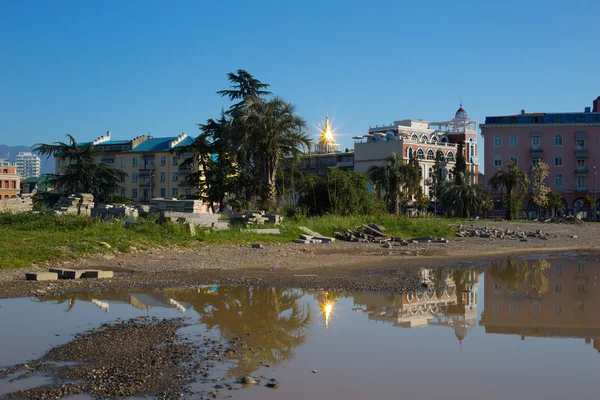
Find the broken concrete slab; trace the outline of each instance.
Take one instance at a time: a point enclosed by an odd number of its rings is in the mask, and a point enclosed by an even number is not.
[[[309,240],[313,238],[314,237],[308,234],[300,234],[300,239],[305,240]]]
[[[68,269],[63,272],[63,278],[61,279],[79,279],[83,278],[83,275],[89,270],[80,270]]]
[[[309,244],[310,242],[310,240],[300,239],[296,239],[292,240],[293,243],[304,244]]]
[[[58,273],[54,272],[36,272],[34,273],[26,273],[26,280],[45,281],[58,280]]]
[[[86,270],[82,277],[88,279],[96,279],[109,278],[113,278],[114,274],[113,271],[92,270]]]
[[[253,244],[252,243],[251,248],[256,249],[262,249],[264,246],[261,244]]]
[[[311,236],[324,236],[319,233],[313,231],[306,227],[301,226],[299,229],[306,234],[310,235]]]
[[[248,229],[244,230],[246,231],[259,234],[266,234],[277,235],[281,234],[280,230],[278,229]]]
[[[317,236],[310,238],[312,239],[321,240],[321,242],[326,243],[328,243],[335,242],[335,238],[322,236]]]

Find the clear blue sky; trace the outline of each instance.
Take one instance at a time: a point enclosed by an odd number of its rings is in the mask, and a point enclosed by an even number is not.
[[[452,117],[462,97],[469,116],[483,122],[484,116],[529,111],[580,111],[600,94],[600,1],[512,1],[401,1],[375,2],[317,1],[86,1],[0,0],[0,144],[17,145],[62,140],[67,132],[82,141],[92,139],[110,129],[117,140],[149,132],[156,136],[172,136],[184,131],[195,136],[197,123],[218,115],[220,108],[230,105],[214,93],[228,86],[225,73],[244,68],[261,80],[272,85],[271,90],[297,105],[298,112],[314,127],[321,123],[328,108],[344,147],[352,147],[351,136],[366,133],[368,126],[405,118],[444,120]]]

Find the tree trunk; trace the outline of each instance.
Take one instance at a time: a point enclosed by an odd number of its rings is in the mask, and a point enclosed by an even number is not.
[[[512,189],[507,188],[507,219],[508,221],[512,220]]]

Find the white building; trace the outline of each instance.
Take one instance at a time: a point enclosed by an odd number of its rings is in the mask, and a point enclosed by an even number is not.
[[[40,158],[36,155],[30,152],[19,152],[16,158],[17,172],[21,177],[26,179],[32,177],[39,177],[41,168],[41,162]]]

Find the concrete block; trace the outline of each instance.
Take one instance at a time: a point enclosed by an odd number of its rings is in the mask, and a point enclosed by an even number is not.
[[[57,268],[51,268],[50,267],[49,272],[54,272],[58,274],[58,279],[71,279],[73,278],[68,278],[64,275],[68,272],[74,271],[76,270],[65,268],[59,268],[55,267]]]
[[[263,247],[263,245],[261,244],[252,244],[251,248],[252,247],[254,249],[262,249]]]
[[[280,234],[280,230],[278,229],[246,229],[246,231],[259,234],[265,234],[278,235]]]
[[[79,279],[83,278],[83,275],[88,271],[86,270],[65,270],[63,273],[63,279]]]
[[[82,277],[87,279],[94,278],[99,278],[97,279],[106,278],[113,278],[114,274],[113,271],[92,270],[86,270]]]
[[[309,244],[310,242],[309,240],[299,239],[295,239],[291,241],[294,243],[305,244]]]
[[[54,272],[38,272],[34,273],[26,273],[26,280],[46,281],[57,280],[58,280],[58,273]]]

